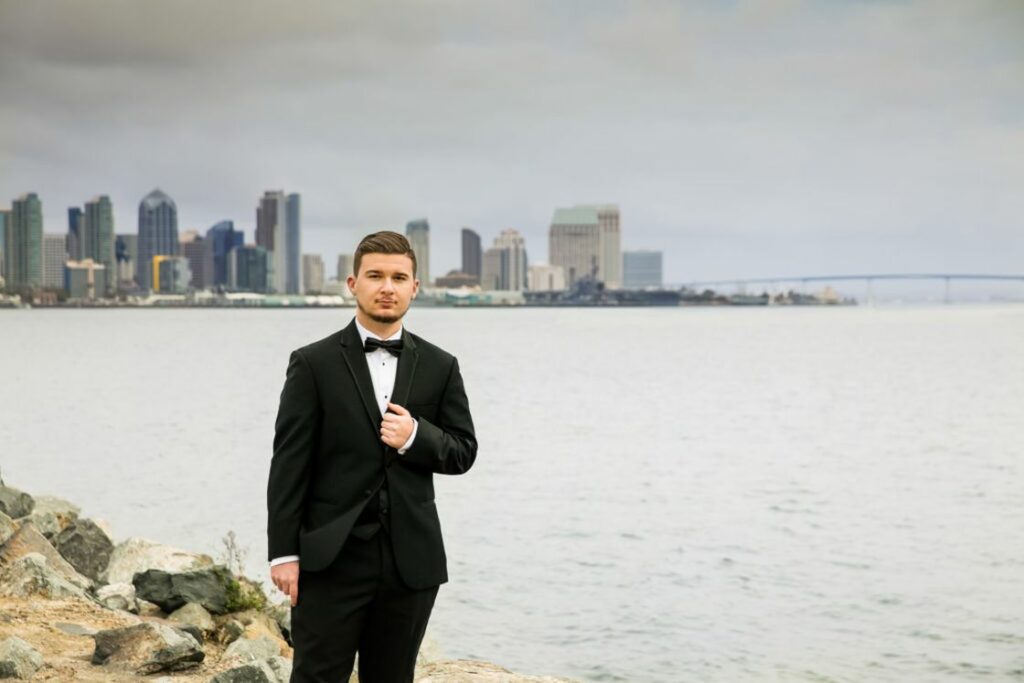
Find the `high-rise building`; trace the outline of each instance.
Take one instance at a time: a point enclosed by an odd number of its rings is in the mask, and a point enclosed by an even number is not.
[[[504,254],[502,249],[495,247],[490,247],[483,253],[482,262],[482,271],[480,279],[480,285],[483,290],[487,291],[502,290],[502,277]]]
[[[287,195],[286,204],[286,227],[285,231],[286,249],[285,259],[287,270],[287,275],[285,279],[285,292],[289,294],[301,294],[302,290],[301,251],[301,210],[300,195],[296,193]]]
[[[217,223],[209,229],[203,242],[205,247],[203,275],[205,286],[209,288],[228,286],[228,263],[229,253],[233,248],[243,246],[244,242],[244,234],[240,231],[236,231],[232,221],[226,220]]]
[[[66,234],[43,234],[42,287],[49,289],[62,289],[64,285],[64,266],[67,259],[66,254]]]
[[[462,257],[462,263],[461,272],[475,277],[479,280],[482,273],[482,248],[480,235],[470,228],[462,228],[461,235]]]
[[[281,293],[300,294],[301,280],[300,238],[301,228],[300,196],[296,194],[287,195],[282,191],[266,191],[260,201],[257,210],[256,244],[272,254],[272,290]]]
[[[193,289],[199,290],[208,287],[204,277],[206,269],[205,265],[206,257],[206,246],[202,237],[197,230],[188,230],[181,236],[179,244],[180,254],[188,261],[191,274],[191,285]]]
[[[528,287],[530,291],[560,291],[566,289],[564,270],[561,266],[557,266],[546,264],[535,264],[529,266]]]
[[[13,201],[6,233],[7,248],[5,252],[6,265],[5,278],[7,289],[13,291],[25,288],[37,288],[43,285],[43,224],[41,202],[36,193],[28,193],[22,195]]]
[[[624,287],[634,289],[649,288],[661,288],[663,283],[663,256],[661,251],[646,250],[623,251]]]
[[[183,256],[158,255],[153,257],[152,264],[152,271],[154,279],[152,286],[153,292],[179,294],[187,292],[191,285],[191,279],[192,275],[188,259]]]
[[[137,281],[138,275],[138,235],[132,234],[117,234],[115,238],[116,273],[106,273],[107,280],[114,280],[113,287],[119,290],[131,290],[138,287]]]
[[[324,286],[324,263],[320,254],[306,254],[302,256],[303,293],[322,293]]]
[[[336,279],[340,282],[345,282],[350,275],[354,275],[354,254],[338,254]]]
[[[110,198],[105,195],[100,195],[85,203],[79,234],[79,245],[80,252],[78,260],[90,257],[94,262],[102,264],[106,267],[106,273],[114,273],[116,264],[116,251],[113,213]],[[115,284],[110,277],[107,281],[107,286],[113,288]],[[100,293],[101,297],[106,293]]]
[[[494,239],[494,246],[504,251],[502,263],[501,290],[522,291],[527,287],[527,256],[525,246],[525,240],[519,232],[513,229],[505,229]]]
[[[0,209],[0,279],[6,278],[6,258],[5,254],[7,250],[7,238],[8,228],[10,221],[10,211],[6,210]]]
[[[426,218],[409,221],[406,227],[406,235],[415,254],[417,267],[416,277],[424,285],[429,285],[430,277],[429,224]]]
[[[575,207],[556,209],[549,232],[549,254],[552,265],[562,266],[566,275],[567,285],[571,286],[579,279],[590,277],[604,283],[607,288],[621,288],[621,242],[619,209],[614,205],[580,205]]]
[[[152,289],[154,284],[152,265],[154,256],[162,255],[167,256],[177,255],[178,251],[177,209],[173,200],[159,189],[155,189],[140,201],[138,223],[138,261],[137,268],[140,287],[144,290]]]
[[[66,248],[69,259],[77,261],[83,259],[81,246],[82,234],[83,212],[81,208],[77,207],[68,207],[68,228]]]
[[[65,278],[63,286],[71,299],[94,299],[102,295],[107,289],[107,269],[101,264],[96,264],[91,258],[80,261],[71,260],[66,263],[64,272]]]
[[[228,288],[234,291],[243,291],[263,293],[270,291],[273,276],[272,269],[274,263],[270,252],[262,246],[246,245],[234,248],[229,254],[228,261]]]

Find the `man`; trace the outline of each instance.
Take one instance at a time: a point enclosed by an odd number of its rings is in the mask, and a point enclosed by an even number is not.
[[[412,681],[418,651],[440,583],[447,582],[446,560],[434,497],[432,474],[462,474],[471,468],[478,448],[459,366],[454,356],[403,329],[402,320],[418,290],[415,255],[404,235],[385,231],[365,236],[354,253],[354,273],[346,281],[358,304],[355,318],[345,329],[291,353],[278,413],[268,488],[268,531],[272,581],[292,599],[293,683],[348,681],[357,651],[361,683]]]

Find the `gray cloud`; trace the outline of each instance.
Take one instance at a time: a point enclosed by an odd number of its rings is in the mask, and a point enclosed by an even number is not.
[[[329,263],[367,228],[401,227],[408,218],[428,216],[433,226],[436,269],[457,266],[459,226],[474,226],[488,239],[506,226],[524,231],[532,260],[546,258],[546,231],[553,207],[581,202],[618,202],[622,208],[625,247],[665,248],[669,280],[770,273],[890,269],[1019,270],[1024,252],[1024,40],[1024,5],[1008,2],[958,2],[514,3],[0,2],[0,196],[40,191],[48,232],[64,231],[65,208],[100,192],[112,194],[118,231],[134,231],[137,201],[156,185],[177,199],[183,230],[232,217],[252,236],[255,202],[264,189],[281,187],[304,194],[305,251],[322,252]]]

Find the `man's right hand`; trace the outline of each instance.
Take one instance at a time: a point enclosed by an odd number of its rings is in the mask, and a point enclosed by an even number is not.
[[[271,567],[271,579],[275,586],[284,593],[289,596],[292,607],[296,606],[298,598],[299,566],[299,561],[292,561],[279,564]]]

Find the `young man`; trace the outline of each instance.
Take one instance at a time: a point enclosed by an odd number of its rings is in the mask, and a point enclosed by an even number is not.
[[[292,599],[293,683],[348,681],[358,651],[360,682],[369,683],[412,681],[416,657],[440,583],[447,582],[446,560],[434,497],[432,474],[462,474],[473,465],[478,447],[459,367],[455,357],[403,329],[402,320],[418,290],[415,255],[404,235],[385,231],[366,236],[355,249],[354,272],[346,281],[357,301],[356,317],[345,329],[291,353],[278,413],[268,488],[268,534],[272,582]]]

